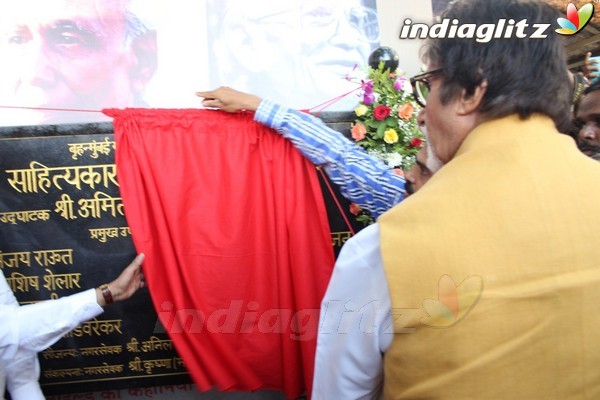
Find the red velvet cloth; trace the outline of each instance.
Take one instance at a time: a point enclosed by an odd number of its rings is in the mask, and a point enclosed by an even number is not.
[[[199,389],[208,390],[215,386],[224,391],[282,390],[291,398],[311,391],[320,302],[325,291],[334,262],[326,211],[314,166],[297,152],[293,145],[275,132],[253,121],[250,113],[231,114],[209,110],[114,109],[103,111],[114,119],[117,173],[126,216],[137,251],[147,254],[143,268],[154,305],[161,321]]]

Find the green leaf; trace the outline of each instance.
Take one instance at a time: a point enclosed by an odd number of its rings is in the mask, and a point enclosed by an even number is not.
[[[367,120],[365,124],[366,126],[375,129],[377,129],[380,124],[380,122],[376,120]]]
[[[383,139],[385,130],[387,129],[387,124],[380,124],[377,128],[377,133],[376,137],[379,139]]]

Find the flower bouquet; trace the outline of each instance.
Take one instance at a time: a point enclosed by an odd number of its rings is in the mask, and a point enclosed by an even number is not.
[[[388,167],[406,170],[414,164],[416,154],[423,144],[423,137],[417,122],[418,106],[413,97],[408,80],[396,72],[385,71],[382,63],[377,70],[369,67],[368,74],[368,80],[362,82],[362,99],[354,110],[357,117],[351,128],[352,138],[370,153],[384,161]]]
[[[351,136],[359,146],[363,147],[367,152],[380,159],[390,168],[401,174],[414,164],[416,155],[423,143],[423,137],[417,122],[418,106],[413,97],[409,81],[400,72],[387,70],[381,61],[377,69],[368,66],[367,79],[362,81],[362,97],[358,105],[355,109],[356,118],[351,127]],[[353,204],[350,211],[357,216],[357,220],[367,224],[373,222],[372,217],[365,211]]]

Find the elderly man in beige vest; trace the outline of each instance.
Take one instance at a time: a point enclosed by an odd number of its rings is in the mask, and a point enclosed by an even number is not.
[[[426,128],[431,161],[445,164],[422,189],[395,207],[347,242],[340,254],[323,303],[317,349],[313,399],[375,399],[382,394],[385,399],[600,399],[600,312],[600,215],[596,209],[600,193],[600,164],[581,153],[571,137],[560,133],[569,123],[569,83],[563,46],[553,27],[559,15],[543,2],[520,0],[456,0],[441,17],[456,28],[454,38],[429,38],[423,52],[428,71],[412,79],[415,94],[424,107],[419,120]]]

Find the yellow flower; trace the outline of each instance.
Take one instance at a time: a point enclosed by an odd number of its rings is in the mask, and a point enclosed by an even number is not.
[[[398,142],[399,138],[397,133],[394,129],[390,128],[384,132],[384,141],[389,144],[393,144]]]
[[[364,116],[368,111],[368,107],[363,104],[361,104],[354,110],[356,115],[360,117],[360,116]]]

